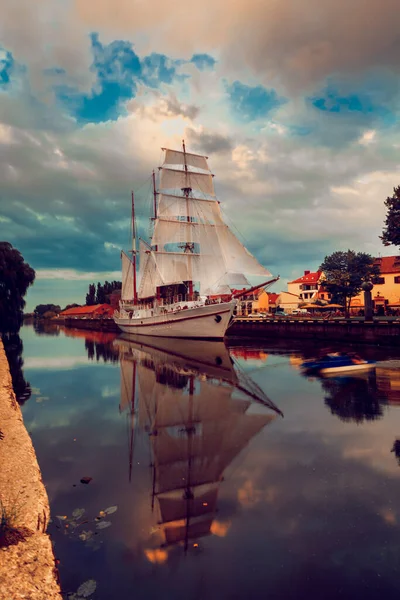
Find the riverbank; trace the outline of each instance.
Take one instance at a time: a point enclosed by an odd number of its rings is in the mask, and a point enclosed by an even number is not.
[[[26,598],[30,600],[61,600],[62,596],[60,591],[52,546],[49,536],[45,533],[50,516],[48,499],[31,439],[24,425],[21,410],[15,398],[8,362],[0,339],[0,513],[1,517],[0,530],[0,600],[10,600],[20,598]]]
[[[376,320],[370,323],[354,319],[326,320],[318,318],[270,318],[236,317],[228,329],[226,335],[228,339],[237,337],[241,338],[264,339],[272,340],[277,339],[317,340],[326,341],[343,341],[347,343],[381,345],[389,346],[393,345],[400,346],[400,321]],[[112,319],[65,319],[64,326],[68,328],[120,333],[119,329]]]

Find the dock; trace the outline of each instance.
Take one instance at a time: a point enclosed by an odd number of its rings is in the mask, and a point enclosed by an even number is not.
[[[281,339],[336,341],[347,343],[375,344],[389,346],[400,346],[400,320],[375,320],[371,322],[366,322],[360,319],[335,319],[327,320],[319,318],[297,318],[284,317],[275,318],[253,317],[236,317],[228,329],[226,337],[243,337],[247,338],[276,340]]]

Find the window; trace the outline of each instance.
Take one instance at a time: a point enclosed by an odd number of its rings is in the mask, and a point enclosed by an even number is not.
[[[377,277],[375,280],[375,285],[381,285],[385,283],[385,278],[383,277]]]
[[[395,276],[394,279],[394,283],[399,284],[400,282],[400,276]]]
[[[322,293],[320,297],[322,298],[320,299],[322,299],[326,298],[325,297],[324,293],[323,295]]]

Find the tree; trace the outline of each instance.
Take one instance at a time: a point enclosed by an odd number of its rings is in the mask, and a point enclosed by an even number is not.
[[[347,252],[338,251],[326,257],[318,270],[323,271],[326,279],[323,282],[324,287],[332,294],[332,301],[342,303],[345,308],[346,316],[348,316],[350,307],[351,299],[360,293],[364,282],[373,280],[379,273],[379,266],[375,265],[373,257],[365,253],[357,253],[349,249]]]
[[[5,334],[17,333],[22,325],[23,319],[23,311],[25,304],[24,297],[30,285],[34,284],[35,272],[24,260],[20,252],[7,242],[0,242],[0,333]]]
[[[57,314],[61,313],[61,308],[59,305],[55,305],[50,303],[51,304],[41,304],[36,306],[34,310],[34,316],[37,318],[50,318],[45,316],[47,312],[51,312]]]
[[[117,281],[110,282],[106,281],[103,285],[99,282],[97,284],[97,289],[94,283],[89,285],[89,291],[86,295],[86,305],[102,304],[106,303],[111,304],[110,297],[114,290],[118,290],[122,288],[122,283]]]
[[[90,284],[88,294],[86,294],[86,305],[88,306],[95,305],[96,303],[96,291],[95,284]]]
[[[96,296],[96,304],[104,304],[105,302],[105,295],[103,286],[102,286],[99,281],[97,285]]]
[[[394,245],[400,247],[400,185],[396,188],[394,188],[394,192],[392,197],[388,197],[384,203],[388,210],[386,216],[383,232],[380,238],[385,246]]]

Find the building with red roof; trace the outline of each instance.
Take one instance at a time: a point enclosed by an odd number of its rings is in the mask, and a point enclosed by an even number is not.
[[[83,306],[70,308],[60,313],[58,317],[79,318],[97,318],[101,316],[111,317],[115,309],[108,304],[97,304],[99,305]]]
[[[288,292],[297,295],[299,298],[300,302],[312,302],[318,299],[329,301],[331,299],[331,295],[324,289],[322,284],[324,277],[321,271],[312,272],[307,269],[302,276],[292,281],[288,282]]]

